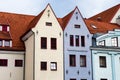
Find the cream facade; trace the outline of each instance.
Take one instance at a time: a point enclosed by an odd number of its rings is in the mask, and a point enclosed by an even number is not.
[[[4,80],[23,80],[24,78],[24,52],[20,51],[0,51],[0,78]],[[16,60],[22,60],[22,64],[20,67],[19,63],[17,66],[16,64]]]
[[[61,27],[50,5],[48,5],[43,12],[37,23],[31,31],[26,36],[28,35],[30,37],[25,41],[26,45],[26,69],[28,69],[24,72],[26,72],[25,78],[26,76],[26,80],[57,80],[55,79],[63,80],[63,32]],[[30,67],[30,73],[28,71]],[[41,43],[43,42],[44,44]],[[51,44],[53,43],[54,45]],[[27,74],[28,72],[29,74]],[[43,39],[45,40],[42,40]]]

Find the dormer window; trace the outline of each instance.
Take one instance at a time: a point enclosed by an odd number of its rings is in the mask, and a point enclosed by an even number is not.
[[[5,31],[5,32],[9,31],[9,26],[7,25],[1,25],[0,27],[0,31]]]
[[[9,40],[5,40],[4,45],[5,47],[9,47],[10,45],[10,41]]]

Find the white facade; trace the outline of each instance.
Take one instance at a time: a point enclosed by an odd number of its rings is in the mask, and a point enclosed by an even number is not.
[[[107,33],[96,38],[97,44],[97,46],[93,47],[91,47],[92,52],[92,56],[93,72],[93,80],[100,80],[104,79],[107,80],[119,80],[120,78],[119,74],[120,74],[120,50],[119,46],[120,48],[120,30],[117,30],[117,29],[113,31],[110,31]],[[103,41],[105,42],[103,44],[99,44]],[[104,58],[102,61],[100,58],[100,57]]]
[[[16,51],[0,51],[0,78],[4,80],[23,80],[24,78],[24,52]],[[22,60],[22,66],[18,66],[20,67],[16,66],[15,65],[15,60]],[[5,66],[5,61],[4,63],[1,61],[6,60],[7,60],[7,64]]]
[[[74,12],[73,12],[72,16],[69,21],[64,31],[64,62],[65,68],[64,72],[65,76],[65,80],[83,80],[81,79],[88,80],[92,80],[92,76],[91,63],[91,53],[89,48],[91,45],[91,35],[85,24],[83,19],[78,9],[79,8],[75,8]],[[73,37],[73,46],[70,45],[70,35],[74,36]],[[80,56],[85,56],[86,58],[86,60],[85,60],[82,62],[80,58]],[[75,56],[75,60],[74,58],[75,62],[74,60],[72,64],[72,58],[70,62],[70,56]],[[80,44],[76,46],[77,42],[76,41],[76,37],[79,38],[79,42],[77,43]],[[84,42],[80,41],[82,40],[82,36],[84,36]],[[84,65],[84,61],[85,61],[85,65],[81,66],[80,63],[83,63]],[[75,25],[80,25],[76,28],[75,29]],[[81,46],[83,42],[83,45],[85,42],[85,45],[83,46]]]
[[[32,28],[33,34],[25,41],[26,45],[26,75],[26,80],[63,80],[63,32],[61,27],[53,11],[50,6],[49,4],[44,11],[42,15],[38,21],[34,28]],[[51,38],[57,39],[56,40],[56,49],[51,49]],[[42,49],[41,46],[42,37],[46,38],[46,48]],[[44,70],[41,69],[42,63],[46,63],[46,64],[42,66],[45,67],[46,65],[46,69]],[[30,73],[29,71],[30,69]],[[46,24],[47,23],[49,24]],[[53,64],[54,63],[56,64]],[[30,74],[27,74],[28,73]]]

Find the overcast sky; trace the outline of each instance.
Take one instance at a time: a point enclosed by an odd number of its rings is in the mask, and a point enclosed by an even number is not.
[[[62,17],[64,16],[71,11],[72,11],[77,5],[79,9],[83,16],[84,17],[86,17],[87,18],[92,16],[100,12],[109,8],[118,4],[120,4],[120,0],[0,0],[0,11],[3,12],[9,12],[23,14],[37,15],[45,8],[48,3],[50,3],[50,4],[52,7],[57,17]]]

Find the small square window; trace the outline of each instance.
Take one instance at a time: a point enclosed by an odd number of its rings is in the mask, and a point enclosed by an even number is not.
[[[8,60],[6,59],[0,59],[0,66],[7,66],[8,64]]]
[[[76,28],[80,28],[80,25],[76,24],[73,26]]]
[[[46,22],[46,26],[52,26],[52,23],[50,22]]]
[[[15,67],[22,67],[23,65],[23,60],[15,60]]]
[[[5,40],[4,45],[4,46],[9,47],[10,45],[10,41],[9,40]]]
[[[52,71],[56,71],[57,69],[57,62],[51,62],[50,67]]]
[[[47,70],[47,62],[41,62],[41,70]]]

